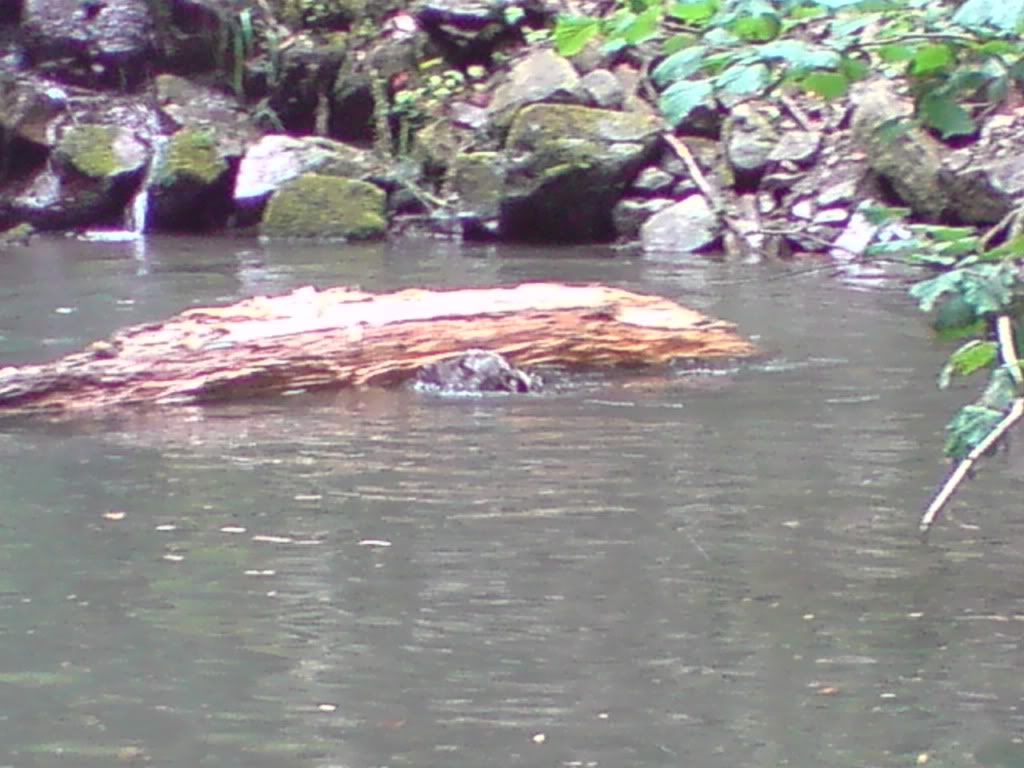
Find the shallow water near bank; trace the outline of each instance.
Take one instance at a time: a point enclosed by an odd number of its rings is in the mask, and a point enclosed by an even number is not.
[[[154,238],[132,244],[46,240],[0,255],[0,365],[51,359],[132,323],[158,319],[185,308],[304,286],[358,285],[367,290],[497,284],[538,279],[597,281],[660,294],[739,324],[766,351],[763,359],[732,365],[560,376],[547,395],[448,399],[405,390],[349,392],[60,424],[17,421],[0,424],[0,482],[5,498],[0,545],[0,766],[318,766],[906,766],[926,752],[935,765],[1021,765],[1024,538],[1017,455],[997,459],[961,494],[926,545],[916,538],[916,519],[943,472],[941,427],[966,392],[935,392],[933,375],[944,356],[900,289],[857,290],[808,265],[743,267],[706,261],[658,262],[612,251],[469,248],[433,243],[346,247],[263,246],[249,241]]]

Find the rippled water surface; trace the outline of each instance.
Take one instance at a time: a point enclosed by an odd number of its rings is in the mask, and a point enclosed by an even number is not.
[[[941,426],[965,392],[937,393],[931,383],[944,351],[930,346],[923,325],[899,290],[862,291],[806,266],[762,267],[654,262],[611,252],[473,249],[433,244],[356,248],[266,248],[242,241],[152,240],[145,244],[89,244],[58,240],[0,254],[0,365],[50,359],[132,323],[158,319],[187,307],[313,285],[357,284],[366,289],[494,284],[533,279],[600,281],[659,294],[736,322],[766,350],[764,359],[724,369],[573,375],[540,396],[444,399],[406,391],[377,391],[277,400],[70,424],[0,422],[0,766],[242,766],[246,768],[558,766],[791,766],[1023,765],[1024,516],[1019,507],[1020,461],[1000,457],[961,495],[926,546],[915,535],[916,518],[941,474]]]

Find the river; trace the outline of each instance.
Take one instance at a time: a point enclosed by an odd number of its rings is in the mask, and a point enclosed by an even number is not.
[[[611,251],[473,248],[441,243],[354,247],[263,246],[251,241],[154,238],[142,243],[86,243],[55,238],[0,254],[0,365],[50,359],[133,323],[158,319],[185,308],[303,286],[358,285],[365,289],[496,284],[539,279],[597,281],[660,294],[736,323],[766,351],[763,359],[729,366],[558,376],[543,396],[443,398],[404,390],[339,393],[61,424],[0,422],[0,766],[326,768],[533,766],[595,768],[794,766],[1023,765],[1024,515],[1019,507],[1020,463],[1013,455],[993,459],[956,499],[927,544],[916,537],[917,518],[945,469],[940,455],[943,423],[971,390],[936,392],[933,378],[944,354],[901,289],[862,290],[808,264],[743,266],[701,260],[657,261]]]

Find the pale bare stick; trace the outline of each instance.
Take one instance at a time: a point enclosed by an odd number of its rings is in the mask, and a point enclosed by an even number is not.
[[[1024,398],[1018,397],[1002,420],[959,464],[930,504],[919,525],[922,534],[927,533],[939,513],[968,473],[976,461],[1000,439],[1004,433],[1024,415]],[[1001,356],[1003,364],[1008,370],[1016,385],[1019,393],[1024,385],[1017,354],[1011,319],[1008,315],[1000,315],[997,319],[996,326]]]
[[[1007,368],[1018,389],[1018,394],[1024,387],[1024,378],[1021,373],[1020,364],[1017,354],[1011,318],[1007,315],[1000,315],[997,320],[997,331],[1000,348],[1000,353],[1004,364]]]
[[[686,166],[691,177],[714,211],[720,212],[723,206],[687,147],[680,139],[670,133],[663,133],[664,139],[672,148]]]
[[[927,534],[939,513],[962,482],[979,457],[992,447],[1024,414],[1024,398],[1017,398],[1004,418],[960,463],[949,477],[939,492],[935,497],[920,521],[919,528],[922,534]]]
[[[808,118],[801,108],[786,94],[782,94],[780,98],[781,103],[784,105],[794,119],[804,131],[811,132],[813,128]]]

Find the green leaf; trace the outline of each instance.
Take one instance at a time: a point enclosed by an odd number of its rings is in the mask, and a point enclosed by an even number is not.
[[[978,315],[993,314],[1004,311],[1012,300],[1011,287],[1015,281],[1013,265],[1005,262],[998,265],[984,264],[956,271],[961,272],[960,289],[965,300],[970,303]],[[1010,271],[1004,270],[1003,266],[1010,266]]]
[[[881,226],[906,219],[912,212],[910,208],[904,207],[887,206],[879,204],[867,204],[859,206],[858,211],[864,215],[871,224]]]
[[[850,83],[845,75],[835,72],[813,72],[805,77],[801,82],[802,87],[809,92],[813,93],[827,100],[837,99],[846,94]]]
[[[694,46],[696,39],[695,35],[688,33],[684,33],[670,36],[661,47],[663,52],[667,57],[687,48]]]
[[[574,56],[582,51],[590,41],[596,37],[600,29],[600,22],[596,19],[585,17],[561,16],[557,20],[554,32],[554,42],[556,50],[560,55],[567,57]]]
[[[736,20],[732,26],[732,31],[742,39],[753,42],[765,42],[775,39],[781,30],[781,21],[777,15],[766,13],[752,16],[745,16]]]
[[[771,82],[771,72],[765,64],[736,64],[723,71],[715,80],[715,88],[721,93],[729,96],[738,97],[761,94]]]
[[[913,225],[909,228],[914,232],[920,233],[940,242],[949,242],[975,236],[978,232],[974,227],[933,225]]]
[[[952,19],[954,23],[978,32],[987,32],[994,29],[1005,34],[1016,34],[1024,20],[1024,0],[966,0],[954,14]]]
[[[965,336],[968,329],[974,329],[980,318],[973,306],[960,295],[954,295],[941,303],[931,324],[934,331],[944,338],[957,338]]]
[[[704,46],[694,46],[677,52],[663,60],[651,73],[652,79],[656,86],[661,88],[673,82],[687,78],[699,70],[704,62],[708,49]]]
[[[977,404],[999,411],[1005,411],[1019,395],[1017,384],[1009,368],[1004,365],[993,370],[989,381]]]
[[[977,48],[977,53],[983,56],[988,56],[1001,57],[1016,54],[1020,54],[1021,50],[1019,45],[1006,40],[989,40]]]
[[[659,101],[659,106],[666,119],[674,127],[678,127],[698,106],[709,105],[714,90],[711,80],[702,80],[684,80],[677,82],[665,90],[661,95]]]
[[[975,339],[967,342],[954,352],[950,356],[939,375],[938,386],[942,389],[947,389],[953,376],[968,376],[980,369],[988,367],[998,361],[999,353],[998,343],[991,341],[983,341]]]
[[[912,286],[909,291],[910,295],[918,300],[920,309],[925,312],[931,312],[937,300],[947,293],[959,291],[963,270],[957,269],[939,275],[933,278],[921,281]]]
[[[870,67],[868,62],[858,58],[848,57],[843,57],[840,63],[839,68],[840,73],[846,77],[851,82],[856,82],[866,79],[870,73]]]
[[[947,436],[945,444],[945,451],[946,455],[956,460],[960,460],[966,457],[974,447],[981,443],[1003,418],[1003,413],[998,410],[976,405],[969,405],[962,408],[960,412],[953,418],[947,427]]]
[[[1024,257],[1024,235],[1018,235],[1018,236],[995,248],[982,253],[978,258],[983,261],[998,261],[1018,259]]]
[[[938,131],[943,139],[973,134],[977,128],[970,114],[948,96],[932,90],[922,98],[918,108],[924,123]]]
[[[675,3],[666,10],[666,14],[687,24],[698,26],[704,26],[715,14],[718,10],[718,2],[714,0],[691,0],[693,1]]]
[[[761,46],[759,53],[761,58],[766,61],[779,59],[794,67],[812,69],[827,69],[837,67],[841,59],[840,55],[834,51],[811,45],[799,40],[777,40]]]
[[[656,35],[659,31],[662,13],[660,7],[655,6],[638,15],[628,27],[623,31],[623,38],[628,44],[636,45],[645,41]]]
[[[878,52],[879,57],[884,61],[888,63],[906,62],[914,59],[915,51],[913,47],[905,44],[890,44],[880,48]]]
[[[912,75],[921,76],[939,72],[950,69],[956,61],[952,49],[947,44],[932,44],[920,48],[914,55],[912,66]]]

